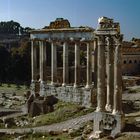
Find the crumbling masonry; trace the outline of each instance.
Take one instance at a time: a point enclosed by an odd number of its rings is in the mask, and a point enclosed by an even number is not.
[[[97,30],[89,27],[77,27],[79,28],[70,27],[70,24],[62,24],[64,19],[57,19],[56,22],[53,22],[53,28],[49,27],[45,29],[39,30],[35,30],[31,32],[31,43],[32,77],[32,81],[31,85],[32,89],[32,93],[38,92],[42,96],[53,95],[57,95],[59,99],[70,102],[76,102],[84,106],[91,106],[92,100],[94,93],[94,89],[97,89],[97,106],[94,118],[94,131],[90,138],[95,137],[97,138],[105,134],[108,134],[114,136],[122,131],[123,125],[122,98],[122,86],[121,63],[121,51],[122,36],[120,33],[120,28],[119,23],[114,22],[113,20],[106,17],[101,17],[98,22],[99,24]],[[86,84],[81,86],[80,76],[82,77],[80,62],[80,48],[84,44],[87,49],[86,54],[87,52],[86,77]],[[58,87],[57,72],[57,47],[62,45],[63,49],[63,67],[62,82]],[[69,79],[69,74],[70,68],[68,63],[69,55],[69,48],[72,44],[74,48],[74,82],[71,86]],[[47,78],[46,63],[46,49],[47,47],[46,42],[51,45],[51,77],[50,82]],[[93,81],[92,75],[92,64],[94,67],[94,77],[98,77]],[[94,52],[94,59],[92,59],[92,52]],[[37,55],[37,50],[39,50],[38,58]],[[39,80],[37,77],[37,72],[39,76]],[[38,89],[35,88],[38,83]],[[37,62],[39,63],[37,67]],[[38,62],[37,57],[39,60]]]
[[[90,137],[97,138],[98,138],[104,135],[108,134],[114,137],[115,136],[119,133],[120,133],[123,127],[123,120],[124,116],[122,110],[122,90],[121,59],[121,54],[120,49],[121,51],[122,35],[120,34],[120,30],[119,23],[114,23],[112,19],[107,19],[109,18],[101,17],[103,18],[99,18],[99,26],[97,30],[95,32],[98,42],[98,49],[97,61],[98,59],[97,66],[97,106],[96,111],[94,114],[94,132],[92,136]]]

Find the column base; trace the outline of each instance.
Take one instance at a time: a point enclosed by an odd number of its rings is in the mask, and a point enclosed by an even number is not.
[[[112,114],[115,115],[122,115],[124,113],[122,111],[113,109]]]
[[[90,89],[91,87],[91,85],[87,84],[85,87],[86,89]]]
[[[106,111],[111,112],[112,112],[112,105],[108,104],[107,103],[105,107]]]
[[[73,87],[76,88],[78,88],[80,86],[76,84],[75,83]]]
[[[66,83],[64,83],[63,82],[62,87],[66,87]]]
[[[31,83],[35,83],[35,80],[31,80]]]
[[[56,86],[59,85],[55,82],[51,82],[51,86]]]
[[[98,139],[103,137],[103,132],[101,131],[96,131],[95,133],[91,134],[88,140],[93,140]]]
[[[101,112],[105,111],[105,110],[99,107],[96,107],[96,111],[94,112]]]

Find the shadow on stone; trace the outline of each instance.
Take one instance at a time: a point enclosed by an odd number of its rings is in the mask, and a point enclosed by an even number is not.
[[[54,106],[58,101],[58,99],[54,96],[52,95],[44,97],[36,96],[35,97],[32,93],[32,95],[30,95],[27,101],[27,107],[29,115],[33,117],[36,116],[40,115],[41,114],[46,114],[46,113],[54,111]]]
[[[124,130],[122,131],[127,132],[140,132],[140,127],[138,127],[134,124],[127,124],[126,122]]]

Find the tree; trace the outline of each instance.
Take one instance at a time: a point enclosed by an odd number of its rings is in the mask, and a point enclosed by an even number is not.
[[[12,66],[12,70],[14,78],[13,80],[17,82],[25,82],[30,81],[31,70],[30,66],[31,68],[31,63],[30,59],[31,57],[30,52],[31,54],[30,47],[30,43],[28,39],[23,39],[20,43],[20,47],[18,48],[13,48],[11,52],[11,56],[12,60],[11,64]]]
[[[0,46],[0,80],[6,82],[7,80],[7,76],[9,72],[10,66],[9,68],[10,62],[10,54],[6,48],[4,46]]]

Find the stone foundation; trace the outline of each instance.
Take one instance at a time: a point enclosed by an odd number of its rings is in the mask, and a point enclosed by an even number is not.
[[[99,138],[104,136],[109,135],[113,137],[114,137],[118,134],[121,133],[121,132],[124,127],[124,115],[114,115],[110,113],[102,112],[95,112],[94,115],[94,131],[92,136],[90,137],[93,138]]]
[[[63,101],[68,102],[78,103],[79,104],[86,107],[90,107],[91,105],[91,98],[93,93],[93,89],[92,88],[88,89],[83,88],[85,87],[74,88],[73,86],[59,87],[54,87],[50,86],[49,89],[48,91],[47,89],[47,94],[49,94],[57,96],[57,98]]]
[[[59,87],[54,86],[50,85],[46,85],[42,86],[42,84],[40,84],[40,95],[42,96],[44,93],[44,96],[51,95],[55,95],[58,99],[66,102],[70,102],[77,103],[83,106],[87,107],[91,107],[92,105],[92,96],[94,93],[93,88],[86,89],[85,87],[80,87],[74,88],[73,86]],[[33,84],[31,85],[32,89],[32,90],[34,90],[33,86],[35,85]],[[43,89],[41,88],[43,87]],[[31,91],[33,92],[35,91],[33,91]]]

